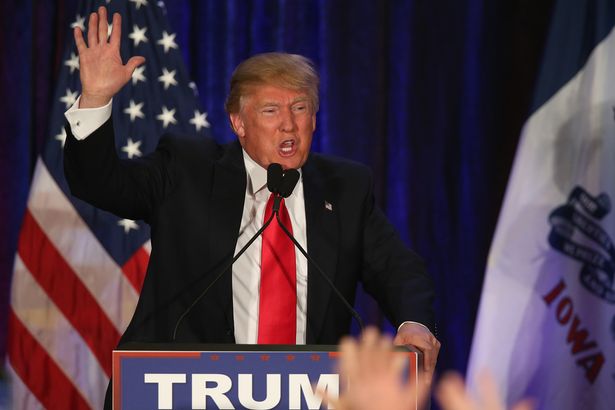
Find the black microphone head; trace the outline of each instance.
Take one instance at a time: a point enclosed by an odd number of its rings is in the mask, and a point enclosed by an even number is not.
[[[270,192],[275,193],[279,193],[280,184],[282,180],[283,174],[283,170],[281,165],[277,163],[271,163],[267,169],[267,187]]]
[[[291,194],[295,187],[298,181],[300,176],[299,172],[295,169],[287,169],[284,173],[281,183],[279,187],[279,193],[282,197],[287,198]]]

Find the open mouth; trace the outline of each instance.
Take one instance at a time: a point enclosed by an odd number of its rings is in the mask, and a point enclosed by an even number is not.
[[[288,157],[294,155],[297,149],[297,144],[295,140],[291,139],[292,140],[286,140],[282,142],[279,146],[278,151],[280,156],[284,157]]]

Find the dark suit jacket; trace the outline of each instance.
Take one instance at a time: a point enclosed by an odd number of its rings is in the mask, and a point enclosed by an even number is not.
[[[152,253],[140,298],[133,318],[121,341],[170,342],[176,321],[185,309],[211,281],[214,275],[233,256],[241,220],[247,179],[240,146],[237,142],[221,146],[213,141],[163,137],[154,153],[140,160],[126,161],[118,159],[114,143],[112,119],[83,141],[76,141],[68,126],[65,150],[65,173],[73,195],[124,218],[145,220],[151,227]],[[391,322],[396,326],[405,320],[414,320],[434,329],[432,284],[419,257],[406,248],[384,215],[374,204],[371,173],[363,165],[312,153],[302,169],[305,201],[308,252],[318,263],[345,297],[353,304],[358,281],[375,298]],[[182,342],[234,343],[231,275],[228,271],[182,322],[176,340]],[[349,329],[351,316],[317,271],[308,266],[307,318],[306,343],[335,344]],[[326,209],[325,202],[332,204],[332,210]]]

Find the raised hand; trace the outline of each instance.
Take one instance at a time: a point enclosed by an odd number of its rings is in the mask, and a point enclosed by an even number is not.
[[[124,66],[120,54],[121,26],[121,16],[116,12],[113,17],[113,30],[108,41],[108,32],[107,11],[105,7],[100,7],[97,12],[91,13],[88,24],[87,45],[84,39],[83,33],[79,27],[74,28],[74,36],[79,55],[80,71],[80,77],[82,85],[82,93],[79,108],[92,108],[106,105],[111,99],[130,79],[134,69],[145,62],[145,58],[141,56],[132,56]]]

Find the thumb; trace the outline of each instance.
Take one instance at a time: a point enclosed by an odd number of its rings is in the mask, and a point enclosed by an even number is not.
[[[132,74],[136,68],[144,63],[145,63],[145,58],[141,56],[135,56],[130,58],[126,64],[126,68],[128,72],[129,72],[131,76]]]

